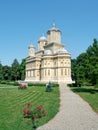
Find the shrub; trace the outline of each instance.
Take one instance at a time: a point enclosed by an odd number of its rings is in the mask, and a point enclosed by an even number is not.
[[[6,81],[1,81],[1,84],[6,84],[8,82]]]
[[[28,86],[33,86],[33,83],[28,83]]]
[[[47,85],[46,83],[46,92],[51,92],[53,90],[52,87],[52,83],[50,81]]]
[[[45,84],[35,83],[37,84],[32,84],[35,86],[45,86]]]
[[[72,87],[81,87],[77,85],[79,84],[73,83],[71,84],[67,84],[67,86]]]
[[[18,82],[14,82],[13,84],[14,86],[18,86],[20,84]]]
[[[19,84],[18,89],[26,89],[27,88],[27,84]]]
[[[29,86],[45,86],[45,84],[43,83],[35,83],[31,82],[33,83],[29,82],[28,85]]]
[[[26,109],[25,107],[23,111],[24,117],[24,118],[29,119],[33,120],[32,121],[32,126],[33,124],[32,128],[35,130],[36,127],[37,129],[36,120],[38,120],[44,116],[45,116],[46,112],[45,114],[45,111],[41,105],[40,105],[32,110],[31,105],[29,102],[26,107]]]
[[[59,84],[55,83],[52,83],[52,87],[59,87]]]
[[[94,87],[94,88],[98,89],[98,85],[97,83]]]

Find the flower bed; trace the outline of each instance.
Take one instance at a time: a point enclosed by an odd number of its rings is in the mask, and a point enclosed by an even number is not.
[[[20,82],[18,88],[19,89],[26,89],[28,86],[29,85],[25,82]]]
[[[26,89],[27,87],[27,85],[21,84],[19,84],[18,89]]]
[[[36,123],[36,121],[40,119],[41,118],[46,115],[46,113],[42,106],[40,105],[34,109],[32,111],[31,105],[29,102],[26,107],[26,109],[25,107],[23,111],[24,117],[24,118],[28,119],[26,120],[31,119],[32,120],[32,124],[33,124],[32,128],[34,129],[37,128]]]

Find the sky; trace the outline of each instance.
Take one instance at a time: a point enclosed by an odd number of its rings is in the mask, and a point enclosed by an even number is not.
[[[91,45],[92,45],[93,41],[94,38],[98,39],[98,0],[0,0],[0,61],[2,65],[9,65],[9,66],[13,63],[14,59],[17,59],[21,64],[21,60],[27,57],[28,55],[28,47],[31,43],[32,44],[36,47],[36,52],[38,49],[38,41],[41,36],[42,36],[43,32],[45,36],[47,36],[47,32],[52,26],[54,22],[56,26],[56,27],[60,29],[62,33],[62,42],[65,46],[66,50],[71,53],[71,58],[73,59],[77,57],[80,54],[86,51],[87,48]]]

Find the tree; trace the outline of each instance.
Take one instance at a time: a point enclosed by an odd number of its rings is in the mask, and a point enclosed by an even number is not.
[[[20,78],[20,65],[17,59],[14,59],[14,60],[11,67],[11,79],[14,80],[19,80]]]
[[[93,42],[92,46],[89,46],[87,50],[88,60],[89,61],[88,66],[88,73],[90,81],[92,84],[96,84],[98,81],[98,43],[97,39],[94,39]]]
[[[2,69],[2,65],[0,61],[0,80],[4,79],[3,78],[3,73],[2,75],[3,70]]]
[[[72,80],[76,80],[76,59],[72,59],[71,62],[71,72]]]
[[[25,78],[25,65],[26,59],[22,59],[22,61],[20,65],[20,68],[21,80],[24,80]]]
[[[86,60],[87,58],[86,53],[81,53],[77,58],[77,59],[72,60],[72,73],[74,74],[74,78],[77,84],[84,84],[82,83],[86,81],[85,75],[86,69]]]
[[[4,80],[11,80],[11,73],[10,72],[11,68],[10,67],[6,65],[7,66],[3,66],[2,69],[2,75],[3,73],[2,78]]]
[[[94,38],[93,44],[88,47],[85,53],[81,53],[76,59],[72,60],[72,76],[74,73],[75,81],[78,83],[79,82],[83,84],[86,82],[87,83],[93,84],[93,85],[98,83],[98,41],[95,39]]]

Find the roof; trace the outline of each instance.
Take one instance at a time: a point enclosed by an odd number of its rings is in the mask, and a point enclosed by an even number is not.
[[[52,28],[48,30],[48,32],[47,33],[51,31],[57,31],[61,32],[55,25],[55,23],[53,23]]]
[[[47,40],[47,39],[44,35],[44,34],[38,39],[41,40]]]

